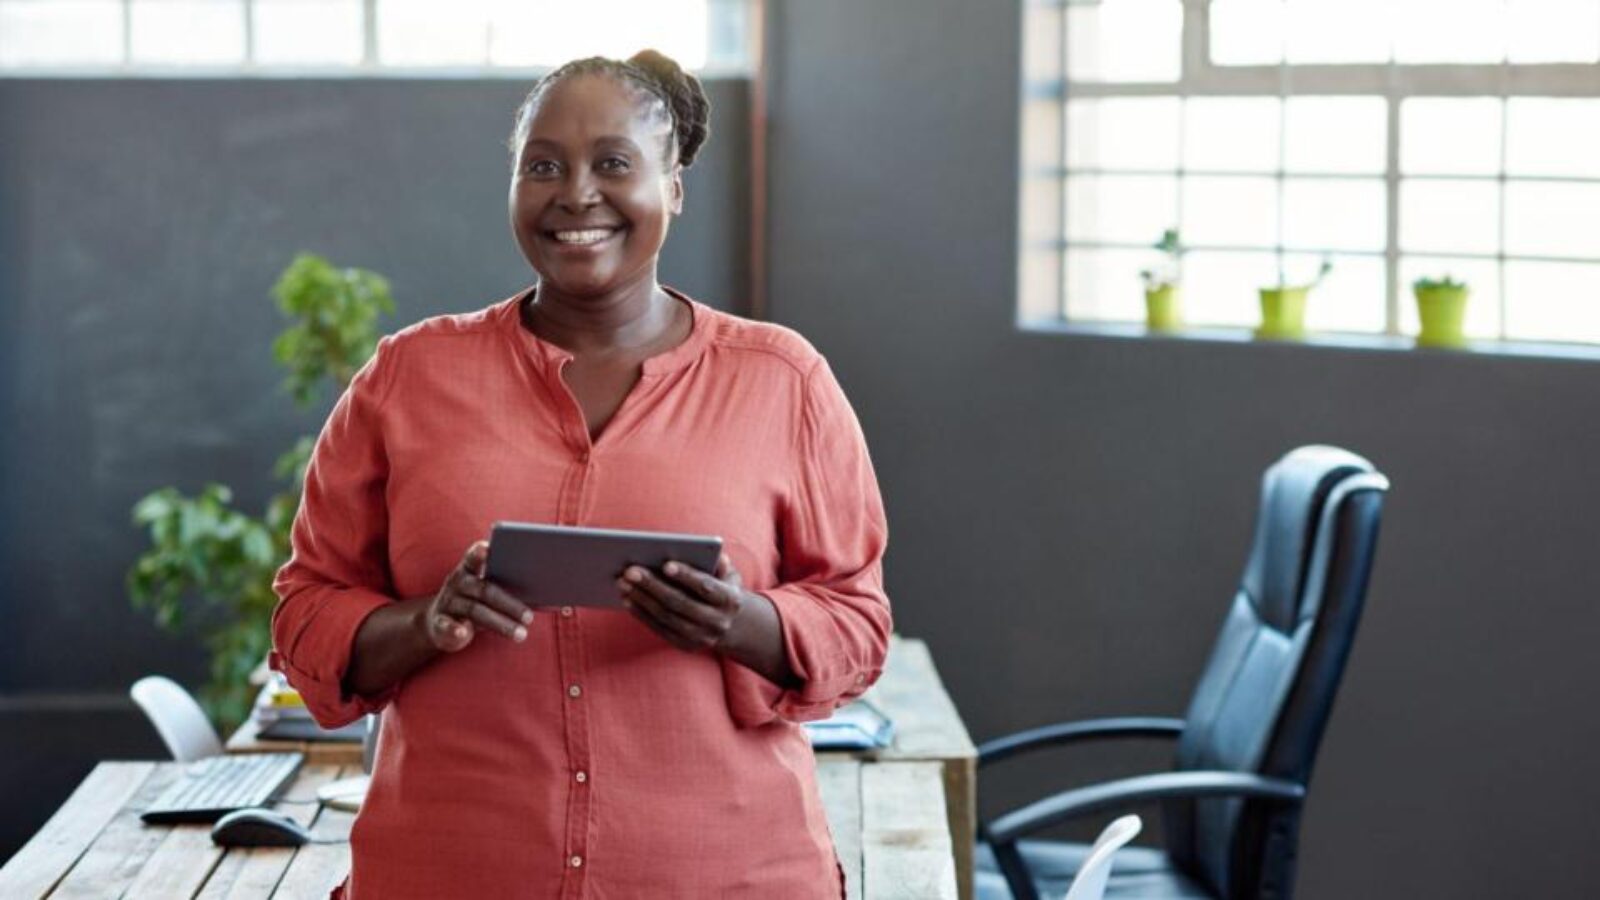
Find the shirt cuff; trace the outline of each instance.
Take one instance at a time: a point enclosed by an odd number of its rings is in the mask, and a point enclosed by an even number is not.
[[[292,651],[282,652],[276,647],[269,652],[269,667],[285,674],[291,686],[298,691],[313,719],[325,729],[338,728],[384,708],[398,690],[398,683],[372,696],[348,694],[343,690],[343,681],[349,667],[357,632],[369,615],[393,602],[389,597],[369,589],[339,590],[324,600],[321,609],[315,612],[293,643]]]
[[[840,628],[833,614],[822,608],[817,598],[803,591],[781,587],[758,592],[772,603],[779,616],[789,666],[802,683],[794,689],[784,689],[753,670],[725,656],[721,658],[728,709],[736,725],[747,729],[780,720],[796,723],[826,719],[837,709],[864,693],[882,675],[881,660],[873,666],[852,662],[845,653],[822,654],[812,647],[807,635],[835,632]]]

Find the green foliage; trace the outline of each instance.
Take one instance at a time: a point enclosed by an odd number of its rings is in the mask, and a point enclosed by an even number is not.
[[[1312,280],[1299,284],[1288,284],[1283,271],[1280,269],[1276,290],[1301,290],[1310,291],[1319,285],[1331,271],[1333,267],[1331,258],[1323,257],[1317,272]]]
[[[1413,284],[1414,291],[1422,291],[1443,289],[1456,290],[1464,290],[1467,286],[1465,282],[1454,280],[1449,274],[1445,274],[1442,278],[1436,279],[1425,277],[1418,278]]]
[[[277,459],[273,472],[287,487],[272,497],[258,519],[232,508],[232,489],[210,482],[193,498],[167,486],[140,498],[131,512],[135,525],[149,532],[151,547],[127,570],[126,585],[135,608],[151,612],[158,625],[175,632],[198,631],[211,654],[210,680],[201,690],[200,700],[221,729],[231,730],[247,717],[254,693],[247,677],[270,647],[270,618],[277,601],[271,579],[289,556],[289,538],[314,440],[307,435]],[[283,386],[301,406],[313,402],[326,383],[340,393],[376,349],[378,313],[395,311],[386,280],[368,270],[335,268],[320,257],[302,253],[291,263],[272,290],[280,308],[292,321],[273,343],[274,356],[288,371]]]
[[[1164,231],[1161,238],[1152,247],[1162,253],[1166,257],[1159,266],[1141,270],[1140,274],[1147,291],[1153,291],[1165,286],[1179,284],[1182,256],[1185,251],[1181,243],[1179,229],[1172,228]]]

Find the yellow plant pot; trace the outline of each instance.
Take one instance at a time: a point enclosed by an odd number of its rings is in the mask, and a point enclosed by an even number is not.
[[[1293,287],[1265,288],[1259,289],[1261,309],[1261,324],[1254,332],[1255,337],[1265,339],[1299,339],[1305,336],[1304,315],[1309,286]]]
[[[1418,346],[1459,348],[1465,346],[1464,326],[1465,312],[1469,291],[1466,287],[1441,286],[1414,289],[1421,326],[1416,342]]]
[[[1154,332],[1169,332],[1179,330],[1182,326],[1181,295],[1176,285],[1167,284],[1153,289],[1146,289],[1145,296],[1147,317],[1146,322],[1148,330]]]

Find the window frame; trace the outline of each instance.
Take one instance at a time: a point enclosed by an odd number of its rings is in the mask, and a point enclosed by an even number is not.
[[[1507,336],[1506,261],[1577,263],[1600,267],[1600,255],[1575,257],[1506,253],[1506,187],[1509,182],[1600,183],[1600,176],[1507,175],[1506,160],[1508,100],[1523,98],[1600,98],[1600,63],[1339,63],[1215,64],[1211,58],[1211,0],[1172,0],[1182,6],[1181,55],[1177,80],[1156,82],[1074,81],[1070,77],[1071,8],[1097,5],[1097,0],[1023,0],[1023,33],[1033,24],[1031,9],[1060,10],[1058,78],[1035,78],[1022,66],[1021,116],[1030,102],[1045,100],[1060,104],[1055,164],[1045,167],[1026,161],[1027,146],[1020,147],[1019,212],[1034,181],[1059,181],[1054,239],[1031,239],[1018,228],[1018,321],[1047,327],[1108,326],[1111,332],[1126,333],[1127,320],[1075,317],[1069,310],[1068,248],[1151,250],[1148,243],[1068,240],[1069,177],[1087,174],[1176,176],[1181,199],[1184,177],[1218,175],[1275,179],[1280,206],[1286,179],[1334,179],[1381,180],[1384,187],[1386,230],[1383,251],[1285,246],[1281,224],[1273,246],[1206,246],[1185,244],[1185,250],[1219,250],[1298,255],[1381,256],[1384,264],[1384,330],[1337,333],[1377,337],[1384,346],[1401,336],[1405,285],[1400,284],[1403,257],[1421,257],[1495,263],[1499,330],[1492,340],[1509,346],[1547,342]],[[1281,150],[1275,172],[1214,172],[1185,168],[1181,154],[1174,169],[1068,165],[1071,142],[1067,100],[1138,97],[1187,99],[1211,97],[1288,99],[1301,96],[1378,98],[1386,104],[1385,165],[1382,174],[1286,171]],[[1501,101],[1499,166],[1495,174],[1401,174],[1402,104],[1414,98],[1489,98]],[[1495,252],[1400,251],[1400,197],[1402,181],[1485,181],[1496,184],[1500,209]],[[1041,250],[1055,253],[1055,318],[1042,320],[1024,315],[1026,285],[1022,276],[1027,253]],[[1600,350],[1600,341],[1561,342]],[[1025,132],[1019,116],[1019,135]]]

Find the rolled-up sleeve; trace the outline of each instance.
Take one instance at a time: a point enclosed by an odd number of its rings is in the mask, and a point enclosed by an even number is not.
[[[273,586],[279,600],[272,617],[271,667],[282,672],[304,699],[312,716],[324,727],[338,727],[384,707],[394,689],[369,697],[346,694],[343,685],[357,631],[366,617],[394,599],[387,561],[387,511],[385,497],[388,467],[379,412],[394,380],[396,350],[392,338],[386,337],[337,402],[317,440],[306,475],[304,494],[291,531],[291,559],[276,572]]]
[[[890,605],[883,587],[882,560],[887,541],[887,528],[881,496],[860,425],[826,361],[819,359],[806,377],[790,501],[780,511],[779,532],[781,555],[778,586],[759,592],[772,602],[779,616],[789,664],[802,683],[786,691],[749,668],[723,658],[729,712],[740,727],[754,727],[779,719],[798,722],[827,718],[833,710],[865,692],[881,675],[892,629]]]

